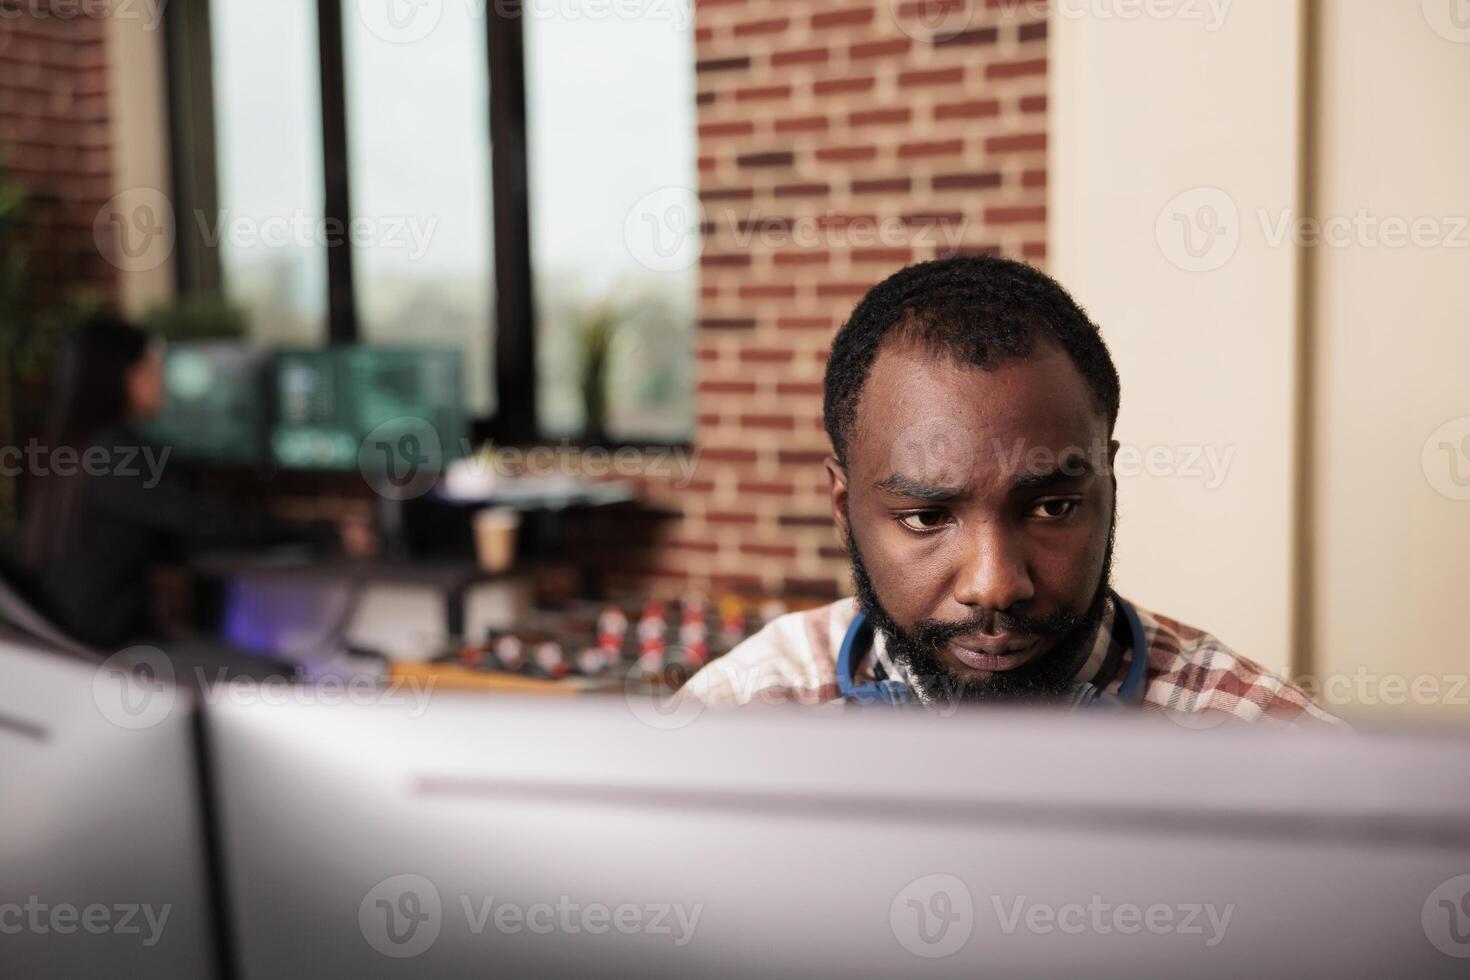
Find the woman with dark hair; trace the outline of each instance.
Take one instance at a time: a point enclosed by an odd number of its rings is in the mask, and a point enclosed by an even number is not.
[[[24,543],[26,562],[46,612],[73,637],[97,647],[113,647],[159,634],[150,603],[150,568],[188,544],[245,545],[303,541],[326,544],[335,542],[338,532],[333,526],[292,524],[268,516],[237,513],[199,496],[143,465],[145,444],[134,424],[156,416],[163,402],[163,343],[146,331],[114,316],[100,315],[86,322],[66,341],[57,359],[50,415],[29,486]],[[359,532],[343,537],[355,550],[366,547]]]

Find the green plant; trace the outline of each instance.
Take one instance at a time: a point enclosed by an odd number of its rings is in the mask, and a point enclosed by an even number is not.
[[[589,444],[599,444],[607,441],[607,374],[614,339],[628,317],[627,312],[610,299],[606,299],[580,313],[577,320],[581,365],[580,384],[584,409],[584,440]]]
[[[211,294],[196,294],[181,297],[172,303],[152,309],[145,318],[146,327],[168,340],[240,339],[247,333],[247,319],[244,310],[220,296]]]
[[[98,308],[99,299],[87,290],[74,289],[59,301],[41,302],[34,291],[30,249],[32,200],[25,187],[0,168],[0,446],[15,446],[24,437],[39,430],[43,408],[42,397],[54,352],[65,329]],[[0,473],[0,532],[12,532],[18,520],[17,477]]]

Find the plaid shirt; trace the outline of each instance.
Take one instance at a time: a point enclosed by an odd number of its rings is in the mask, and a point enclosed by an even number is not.
[[[1301,689],[1234,652],[1210,634],[1135,606],[1146,633],[1148,660],[1143,708],[1171,715],[1188,727],[1206,727],[1229,720],[1343,724],[1315,704]],[[727,654],[700,670],[679,692],[678,698],[693,698],[713,706],[792,702],[813,705],[840,701],[837,680],[837,658],[842,640],[858,608],[850,597],[812,610],[780,616]],[[1106,693],[1118,692],[1132,659],[1132,646],[1122,642],[1114,629],[1115,609],[1110,601],[1093,646],[1076,679],[1093,683]],[[860,684],[873,679],[880,661],[889,676],[901,676],[888,659],[880,631],[871,650],[859,664],[855,680]]]

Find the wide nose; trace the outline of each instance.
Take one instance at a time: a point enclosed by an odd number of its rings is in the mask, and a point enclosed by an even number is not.
[[[968,607],[993,611],[1006,611],[1035,597],[1035,588],[1029,571],[1026,551],[1015,535],[1002,522],[987,521],[974,528],[966,538],[966,553],[956,579],[953,594],[956,601]]]

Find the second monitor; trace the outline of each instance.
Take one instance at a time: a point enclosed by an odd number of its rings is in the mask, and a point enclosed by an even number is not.
[[[271,439],[272,456],[279,466],[294,469],[347,470],[371,463],[371,454],[361,455],[367,437],[381,430],[434,430],[443,457],[455,456],[466,429],[459,355],[453,350],[344,347],[282,352],[277,356],[274,390],[275,423]]]

